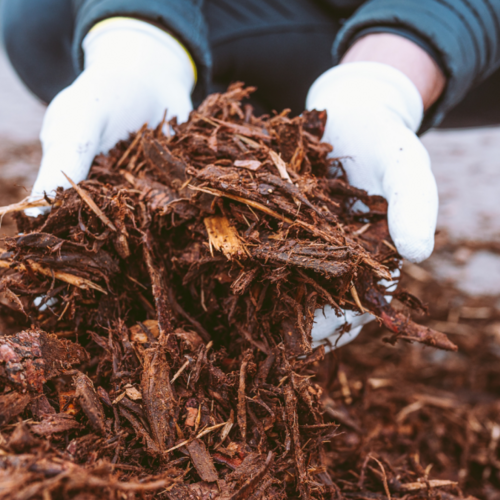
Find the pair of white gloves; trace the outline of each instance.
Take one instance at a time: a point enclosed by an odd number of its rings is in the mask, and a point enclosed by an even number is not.
[[[32,192],[32,199],[42,198],[45,191],[50,196],[58,186],[71,187],[62,170],[75,182],[86,179],[95,154],[106,152],[146,122],[153,127],[160,123],[167,109],[167,119],[177,115],[179,123],[187,120],[192,105],[190,96],[195,83],[196,69],[189,55],[181,44],[161,29],[142,21],[123,18],[114,18],[99,23],[88,33],[83,42],[85,69],[74,83],[59,94],[48,107],[40,136],[43,148],[43,156],[39,173]],[[323,140],[334,145],[334,156],[341,158],[351,184],[387,199],[389,206],[388,217],[390,233],[399,253],[410,261],[421,262],[432,253],[438,206],[438,195],[427,152],[415,134],[423,117],[422,98],[412,81],[400,71],[385,64],[369,62],[356,62],[336,66],[319,77],[308,92],[307,109],[327,110],[328,118]],[[344,316],[338,318],[330,307],[316,312],[312,335],[316,345],[325,341],[339,347],[355,338],[364,324],[372,319],[371,315],[346,311]],[[339,339],[338,330],[347,322],[352,328]],[[28,210],[28,215],[37,216],[41,209]]]

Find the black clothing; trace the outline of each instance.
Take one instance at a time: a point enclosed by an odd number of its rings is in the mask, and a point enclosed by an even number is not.
[[[12,65],[28,89],[43,101],[49,103],[58,92],[73,82],[77,75],[71,54],[74,31],[74,18],[70,0],[9,0],[1,4],[0,19],[2,26],[1,30],[6,51]]]
[[[208,91],[222,91],[233,81],[241,81],[258,88],[251,103],[256,107],[256,113],[291,108],[295,115],[304,110],[306,96],[309,88],[317,77],[333,65],[330,51],[336,35],[340,28],[340,20],[320,4],[310,0],[206,0],[203,12],[209,28],[209,39],[213,61],[212,76]]]
[[[336,63],[357,38],[372,32],[391,32],[407,37],[420,45],[436,60],[448,78],[448,85],[442,97],[425,117],[424,129],[442,120],[444,115],[500,66],[500,0],[204,0],[4,0],[2,20],[6,48],[14,67],[31,90],[47,103],[82,70],[81,40],[98,20],[115,16],[132,16],[152,21],[168,29],[186,46],[196,63],[200,78],[195,98],[199,101],[208,91],[224,89],[231,81],[240,80],[260,88],[254,100],[265,110],[291,107],[296,114],[303,109],[307,91],[311,83],[324,71]],[[462,105],[476,111],[476,119],[482,115],[476,99],[500,121],[500,101],[498,112],[492,110],[492,101],[485,102],[484,93],[479,87]],[[493,88],[491,81],[483,83],[483,88]],[[458,109],[449,115],[454,116],[461,114]],[[492,78],[500,80],[500,73]]]

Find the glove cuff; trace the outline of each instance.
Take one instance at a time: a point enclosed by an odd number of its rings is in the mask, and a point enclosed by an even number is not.
[[[367,111],[375,108],[387,110],[403,121],[406,126],[414,132],[419,129],[423,116],[423,103],[421,95],[411,80],[403,73],[390,65],[374,62],[354,62],[339,65],[325,72],[314,82],[309,91],[306,102],[306,109],[325,109],[334,114],[336,109],[340,106],[356,106],[356,108],[365,107]]]
[[[162,66],[168,69],[169,73],[177,79],[187,91],[189,95],[195,86],[197,74],[194,62],[186,48],[175,38],[167,32],[147,22],[132,18],[116,17],[107,19],[96,24],[83,39],[82,46],[85,57],[84,65],[86,69],[93,65],[100,63],[111,66],[118,64],[130,66],[132,61],[140,60],[143,66],[149,64],[155,67]]]

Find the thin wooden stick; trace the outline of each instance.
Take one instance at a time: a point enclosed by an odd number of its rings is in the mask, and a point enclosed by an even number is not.
[[[171,448],[164,453],[168,453],[183,446],[184,446],[194,439],[197,439],[221,427],[226,425],[226,422],[223,422],[223,423],[212,426],[202,431],[197,435],[193,438],[186,440]]]
[[[67,273],[49,268],[42,265],[31,260],[27,261],[30,269],[43,275],[52,278],[54,277],[69,284],[85,290],[91,288],[101,292],[102,293],[107,295],[107,291],[90,280]],[[13,264],[5,260],[0,260],[0,268],[9,268]],[[23,271],[27,271],[28,267],[24,264],[21,263],[16,266]]]
[[[351,282],[351,286],[350,291],[353,298],[357,306],[360,310],[362,313],[369,312],[363,307],[359,298],[359,296],[355,287]]]
[[[63,174],[77,192],[82,199],[89,207],[101,220],[104,224],[112,230],[116,232],[117,230],[113,223],[111,221],[102,211],[97,205],[87,192],[86,190],[74,183],[74,181],[70,178],[63,172]]]
[[[190,362],[191,361],[187,360],[176,373],[171,380],[170,383],[172,383],[180,376],[190,363]]]
[[[115,168],[120,168],[137,144],[138,143],[147,127],[147,124],[144,124],[138,132],[137,132],[135,137],[132,142],[119,160],[116,165]]]
[[[29,199],[26,198],[17,203],[2,207],[0,207],[0,218],[9,213],[22,211],[31,208],[43,207],[47,206],[51,206],[44,198],[36,200],[30,201],[26,201]]]

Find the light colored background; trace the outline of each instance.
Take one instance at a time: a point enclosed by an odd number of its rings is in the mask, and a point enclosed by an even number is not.
[[[445,280],[472,296],[490,295],[500,297],[500,128],[485,128],[472,130],[450,131],[431,131],[423,139],[431,157],[440,195],[440,206],[436,252],[422,267],[441,279]],[[34,181],[41,155],[38,138],[45,107],[25,89],[11,68],[4,53],[0,47],[0,206],[17,201],[28,193]]]

